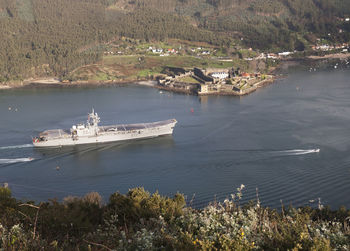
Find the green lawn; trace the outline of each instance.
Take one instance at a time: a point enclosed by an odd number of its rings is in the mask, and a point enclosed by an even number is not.
[[[100,63],[94,65],[82,67],[76,70],[73,75],[77,79],[82,79],[97,80],[101,81],[115,79],[133,80],[141,78],[147,78],[151,76],[155,77],[161,73],[165,67],[176,67],[183,68],[187,70],[191,70],[195,67],[204,69],[207,68],[229,68],[233,67],[235,68],[239,67],[243,70],[247,70],[249,65],[247,61],[236,59],[228,62],[210,58],[202,58],[190,56],[171,55],[162,57],[158,55],[124,55],[122,56],[114,55],[105,56]],[[187,79],[190,81],[195,81],[193,80]]]
[[[194,78],[190,76],[187,76],[179,79],[180,82],[191,83],[201,83],[195,79]]]

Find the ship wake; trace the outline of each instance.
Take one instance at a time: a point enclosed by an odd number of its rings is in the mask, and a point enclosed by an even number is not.
[[[0,159],[0,164],[10,164],[24,162],[29,162],[34,160],[34,158],[27,157],[29,158],[21,158],[5,159]]]
[[[282,156],[298,155],[302,155],[314,153],[319,153],[320,151],[320,149],[318,148],[316,149],[300,149],[288,150],[280,151],[276,151],[276,153],[281,155]]]
[[[223,150],[216,150],[216,152],[228,152],[226,151],[233,152],[241,152],[252,153],[252,154],[261,156],[262,155],[268,157],[266,156],[273,157],[291,156],[302,155],[303,155],[315,153],[319,153],[321,149],[317,148],[313,148],[315,149],[302,149],[282,150],[271,150],[257,149],[235,150],[231,149]]]
[[[1,150],[13,149],[28,148],[33,147],[33,145],[31,144],[25,144],[21,145],[7,146],[1,146],[0,149]]]

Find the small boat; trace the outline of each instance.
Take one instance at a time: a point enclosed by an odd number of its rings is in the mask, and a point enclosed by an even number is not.
[[[57,129],[43,131],[36,137],[32,140],[34,147],[56,147],[78,145],[88,144],[109,143],[113,142],[137,139],[152,138],[164,135],[171,135],[177,122],[176,119],[171,119],[149,123],[127,124],[123,124],[107,126],[99,126],[100,118],[93,108],[92,112],[88,114],[88,118],[86,123],[77,124],[72,126],[69,130]]]

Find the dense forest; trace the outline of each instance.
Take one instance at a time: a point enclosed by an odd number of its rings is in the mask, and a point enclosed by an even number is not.
[[[0,82],[38,76],[64,76],[69,72],[79,66],[96,62],[101,58],[105,43],[116,38],[125,37],[135,38],[145,41],[165,41],[169,38],[175,38],[184,40],[205,42],[222,47],[230,47],[238,44],[262,50],[294,49],[303,50],[306,43],[314,43],[317,38],[324,38],[333,43],[348,42],[350,39],[350,22],[344,22],[344,18],[350,16],[350,6],[346,0],[187,0],[63,0],[59,1],[51,0],[0,0]]]

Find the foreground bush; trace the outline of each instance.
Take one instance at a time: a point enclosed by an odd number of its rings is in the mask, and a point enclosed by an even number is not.
[[[125,196],[119,193],[112,194],[107,204],[103,205],[101,198],[97,193],[91,193],[81,198],[67,196],[62,203],[52,200],[48,202],[37,204],[30,202],[24,203],[13,198],[9,189],[0,187],[0,248],[4,250],[152,250],[294,250],[350,250],[350,211],[342,207],[337,211],[333,211],[328,208],[282,208],[281,212],[267,208],[261,207],[259,201],[241,207],[239,203],[244,186],[242,185],[230,199],[226,199],[223,203],[216,203],[199,210],[185,207],[184,195],[178,194],[171,198],[161,196],[157,193],[151,194],[142,188],[131,189]]]

